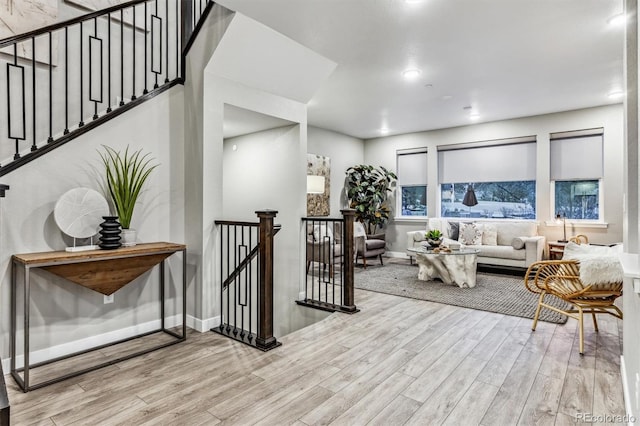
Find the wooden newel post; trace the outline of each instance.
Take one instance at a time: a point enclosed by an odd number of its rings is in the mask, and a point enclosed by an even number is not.
[[[354,296],[354,260],[355,256],[354,249],[354,233],[355,209],[344,209],[341,210],[344,220],[344,228],[343,245],[344,255],[343,278],[343,310],[349,312],[354,312],[358,311],[355,305]]]
[[[273,335],[273,257],[274,218],[278,211],[270,210],[263,211],[256,211],[259,221],[259,282],[258,295],[259,299],[258,304],[258,328],[256,340],[256,347],[266,351],[280,344]]]

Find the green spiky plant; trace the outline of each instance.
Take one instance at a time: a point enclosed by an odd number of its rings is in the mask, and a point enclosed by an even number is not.
[[[123,153],[103,144],[104,152],[99,152],[105,168],[106,175],[106,179],[110,195],[112,199],[120,222],[123,229],[129,229],[135,205],[141,190],[150,173],[159,165],[150,163],[155,159],[149,157],[150,153],[142,154],[142,149],[130,152],[128,145]]]

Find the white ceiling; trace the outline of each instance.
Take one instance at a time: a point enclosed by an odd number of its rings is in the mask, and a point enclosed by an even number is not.
[[[606,21],[623,10],[622,0],[424,0],[409,4],[404,0],[218,0],[220,4],[255,19],[337,63],[337,68],[309,102],[308,123],[360,138],[381,137],[380,129],[387,126],[390,135],[471,124],[469,106],[480,115],[479,123],[622,102],[608,99],[608,92],[624,90],[623,75],[624,27],[611,25]],[[400,73],[406,68],[418,68],[423,71],[417,81],[405,81]]]

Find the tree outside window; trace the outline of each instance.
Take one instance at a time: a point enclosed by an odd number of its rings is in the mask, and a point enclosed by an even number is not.
[[[575,180],[573,181],[555,181],[555,212],[568,219],[595,220],[599,220],[599,180]]]

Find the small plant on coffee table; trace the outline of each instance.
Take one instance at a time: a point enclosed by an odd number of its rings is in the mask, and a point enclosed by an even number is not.
[[[442,242],[442,238],[443,236],[440,230],[429,230],[425,235],[426,238],[428,243],[431,247],[439,247]]]

